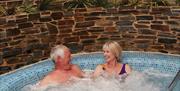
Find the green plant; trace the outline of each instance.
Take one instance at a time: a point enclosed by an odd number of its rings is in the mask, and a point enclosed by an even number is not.
[[[37,11],[37,7],[34,6],[30,0],[27,0],[24,2],[23,3],[21,6],[17,7],[17,8],[16,12],[19,13],[25,12],[26,13],[32,13]]]
[[[8,15],[8,13],[7,13],[5,8],[4,7],[0,5],[0,15]]]
[[[180,0],[176,0],[176,4],[179,5],[180,5]]]
[[[88,1],[90,0],[69,0],[64,3],[64,8],[69,8],[67,9],[72,8],[86,8],[92,6],[90,2]]]
[[[101,7],[108,8],[113,7],[113,3],[109,2],[107,1],[109,0],[68,0],[70,1],[66,1],[64,4],[64,8],[69,8],[67,9],[72,8],[81,8],[96,7]]]
[[[169,6],[170,4],[168,0],[150,0],[145,2],[141,0],[120,0],[119,5],[120,6],[133,6],[144,7],[148,7],[161,6]]]
[[[53,0],[53,2],[63,2],[61,3],[68,1],[66,0]]]
[[[152,0],[151,4],[152,3],[151,7],[152,6],[169,6],[170,5],[168,1],[169,0]]]
[[[97,7],[109,8],[115,6],[117,2],[108,2],[108,0],[90,0],[90,4],[91,2],[92,6]]]
[[[128,4],[126,5],[131,6],[138,6],[140,4],[139,0],[129,0]]]
[[[40,11],[47,10],[49,6],[54,0],[40,0],[39,8],[38,8]]]
[[[151,6],[151,2],[145,2],[138,0],[130,0],[127,5],[127,6],[131,6],[142,7],[147,8]]]
[[[176,0],[176,2],[180,2],[180,0]]]
[[[113,2],[113,7],[126,6],[140,6],[142,4],[141,1],[142,0],[115,0],[111,1]]]

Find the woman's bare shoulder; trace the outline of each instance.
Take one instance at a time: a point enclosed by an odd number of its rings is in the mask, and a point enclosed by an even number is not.
[[[126,64],[125,68],[127,73],[127,74],[131,73],[132,69],[130,65]]]

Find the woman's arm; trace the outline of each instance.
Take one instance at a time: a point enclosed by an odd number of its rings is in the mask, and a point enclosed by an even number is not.
[[[92,78],[96,78],[96,77],[100,76],[103,70],[102,69],[102,65],[98,65],[94,71],[92,75]]]

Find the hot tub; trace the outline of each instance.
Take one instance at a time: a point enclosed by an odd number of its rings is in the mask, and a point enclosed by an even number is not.
[[[127,63],[131,66],[133,70],[141,72],[147,69],[154,69],[160,71],[158,72],[166,73],[174,75],[173,76],[170,81],[164,84],[164,86],[168,87],[171,82],[176,74],[180,69],[180,55],[165,54],[161,53],[153,52],[149,52],[131,51],[123,51],[122,59],[123,63]],[[1,75],[0,76],[0,91],[21,91],[21,89],[25,86],[29,84],[33,84],[39,81],[40,80],[50,72],[54,69],[54,64],[52,60],[48,59],[46,59],[34,64],[30,65],[24,67],[8,73]],[[72,63],[79,65],[81,69],[86,70],[94,70],[97,65],[102,63],[104,62],[103,53],[101,52],[95,52],[91,53],[88,53],[74,54],[72,58]],[[177,88],[177,90],[180,89],[180,88]]]

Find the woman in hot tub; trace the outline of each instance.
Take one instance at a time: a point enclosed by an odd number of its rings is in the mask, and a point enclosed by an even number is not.
[[[113,41],[108,41],[110,42],[106,42],[103,46],[103,50],[105,59],[105,63],[103,64],[98,65],[93,73],[93,78],[95,78],[99,76],[104,74],[105,72],[108,76],[112,76],[119,77],[121,75],[126,75],[130,74],[132,69],[131,68],[128,64],[125,64],[121,63],[121,58],[120,58],[122,53],[122,49],[120,45],[117,42]]]

